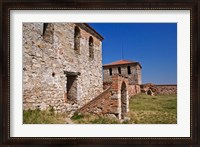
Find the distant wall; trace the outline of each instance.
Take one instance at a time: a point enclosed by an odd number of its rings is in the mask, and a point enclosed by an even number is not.
[[[155,86],[157,90],[157,94],[177,94],[177,85],[155,85]]]

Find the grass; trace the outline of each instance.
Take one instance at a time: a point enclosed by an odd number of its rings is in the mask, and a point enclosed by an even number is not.
[[[51,108],[49,109],[44,111],[38,110],[40,109],[32,110],[24,110],[23,113],[23,123],[26,124],[64,124],[65,122],[66,114],[55,114],[53,108]]]
[[[90,114],[79,114],[75,113],[71,119],[75,122],[73,123],[84,124],[119,124],[120,122],[120,121],[114,118],[107,117],[105,116]]]
[[[151,96],[143,94],[139,94],[131,98],[129,103],[129,107],[130,111],[129,111],[128,115],[130,118],[130,122],[128,123],[145,124],[176,124],[177,122],[177,97],[174,93],[174,95],[165,95]]]
[[[127,124],[176,124],[177,122],[177,95],[165,95],[151,96],[143,94],[139,94],[129,99],[129,111],[127,115],[130,119],[131,120],[121,121],[117,119],[105,116],[89,114],[79,114],[75,113],[71,118],[72,122],[76,124],[122,124],[120,123]],[[53,108],[49,108],[48,110],[42,111],[38,109],[34,110],[29,110],[23,111],[23,123],[26,124],[64,124],[66,123],[65,119],[69,116],[66,114],[55,114]]]
[[[139,94],[129,99],[129,111],[127,115],[130,119],[131,120],[122,121],[122,122],[116,119],[103,116],[99,116],[91,114],[75,114],[72,118],[72,119],[75,123],[86,124],[121,124],[119,123],[128,124],[176,124],[177,122],[177,97],[174,93],[174,95],[165,95],[151,96],[143,94]]]

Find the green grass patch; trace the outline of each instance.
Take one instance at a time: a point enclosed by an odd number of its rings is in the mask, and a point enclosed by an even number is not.
[[[55,114],[53,108],[51,108],[49,109],[44,111],[38,110],[40,109],[32,110],[24,110],[23,113],[23,123],[26,124],[64,124],[65,122],[66,114]]]
[[[131,98],[129,103],[129,107],[130,111],[128,115],[131,118],[130,123],[143,124],[176,124],[177,122],[177,95],[173,94],[174,95],[165,95],[151,96],[143,94],[139,94]]]
[[[91,114],[76,114],[75,112],[74,116],[71,117],[71,119],[75,122],[73,123],[84,124],[118,124],[121,122],[117,119],[104,116],[97,115]]]
[[[117,119],[104,116],[99,116],[91,114],[79,114],[75,113],[73,117],[71,119],[75,122],[73,123],[84,124],[176,124],[177,122],[177,95],[163,95],[151,96],[143,94],[139,94],[129,99],[129,111],[127,115],[130,119],[131,120],[121,121]]]
[[[75,113],[74,114],[71,118],[73,120],[78,120],[83,118],[85,117],[81,114]]]
[[[113,118],[106,116],[90,114],[81,114],[75,113],[71,118],[72,122],[76,124],[176,124],[177,122],[177,95],[163,95],[151,96],[143,94],[139,94],[129,99],[129,111],[127,115],[130,119],[131,120],[121,121],[115,118]],[[52,107],[51,106],[48,110],[42,111],[38,109],[34,110],[29,110],[23,111],[23,123],[26,124],[65,124],[66,120],[65,119],[69,116],[66,114],[58,114],[54,113],[54,111]]]

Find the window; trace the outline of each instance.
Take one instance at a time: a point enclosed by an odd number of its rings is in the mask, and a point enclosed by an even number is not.
[[[109,68],[109,72],[111,76],[112,74],[112,68]]]
[[[128,75],[129,74],[131,74],[131,69],[129,65],[127,68]]]
[[[74,50],[78,53],[80,53],[80,30],[76,25],[74,32]]]
[[[45,33],[46,29],[48,25],[48,23],[43,23],[43,36]]]
[[[43,23],[43,37],[44,41],[51,43],[53,43],[53,30],[54,32],[53,27],[52,23]]]
[[[118,73],[121,74],[121,67],[118,67]]]
[[[90,35],[89,42],[89,57],[93,59],[94,57],[94,46],[93,39]]]

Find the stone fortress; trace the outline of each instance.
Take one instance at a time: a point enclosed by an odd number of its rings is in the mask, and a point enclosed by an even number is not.
[[[60,23],[24,23],[23,26],[23,99],[24,109],[32,109],[39,108],[43,110],[50,106],[51,106],[58,112],[63,112],[76,110],[97,96],[103,91],[102,70],[102,43],[103,37],[96,32],[96,31],[86,24]]]
[[[114,115],[119,119],[123,119],[125,115],[129,110],[129,97],[133,96],[141,92],[142,77],[141,72],[142,67],[139,62],[135,62],[126,60],[122,60],[107,64],[102,66],[102,45],[103,37],[86,23],[23,23],[23,109],[38,109],[45,110],[51,107],[58,113],[63,113],[68,112],[72,113],[76,112],[85,113],[91,113],[105,115]]]

